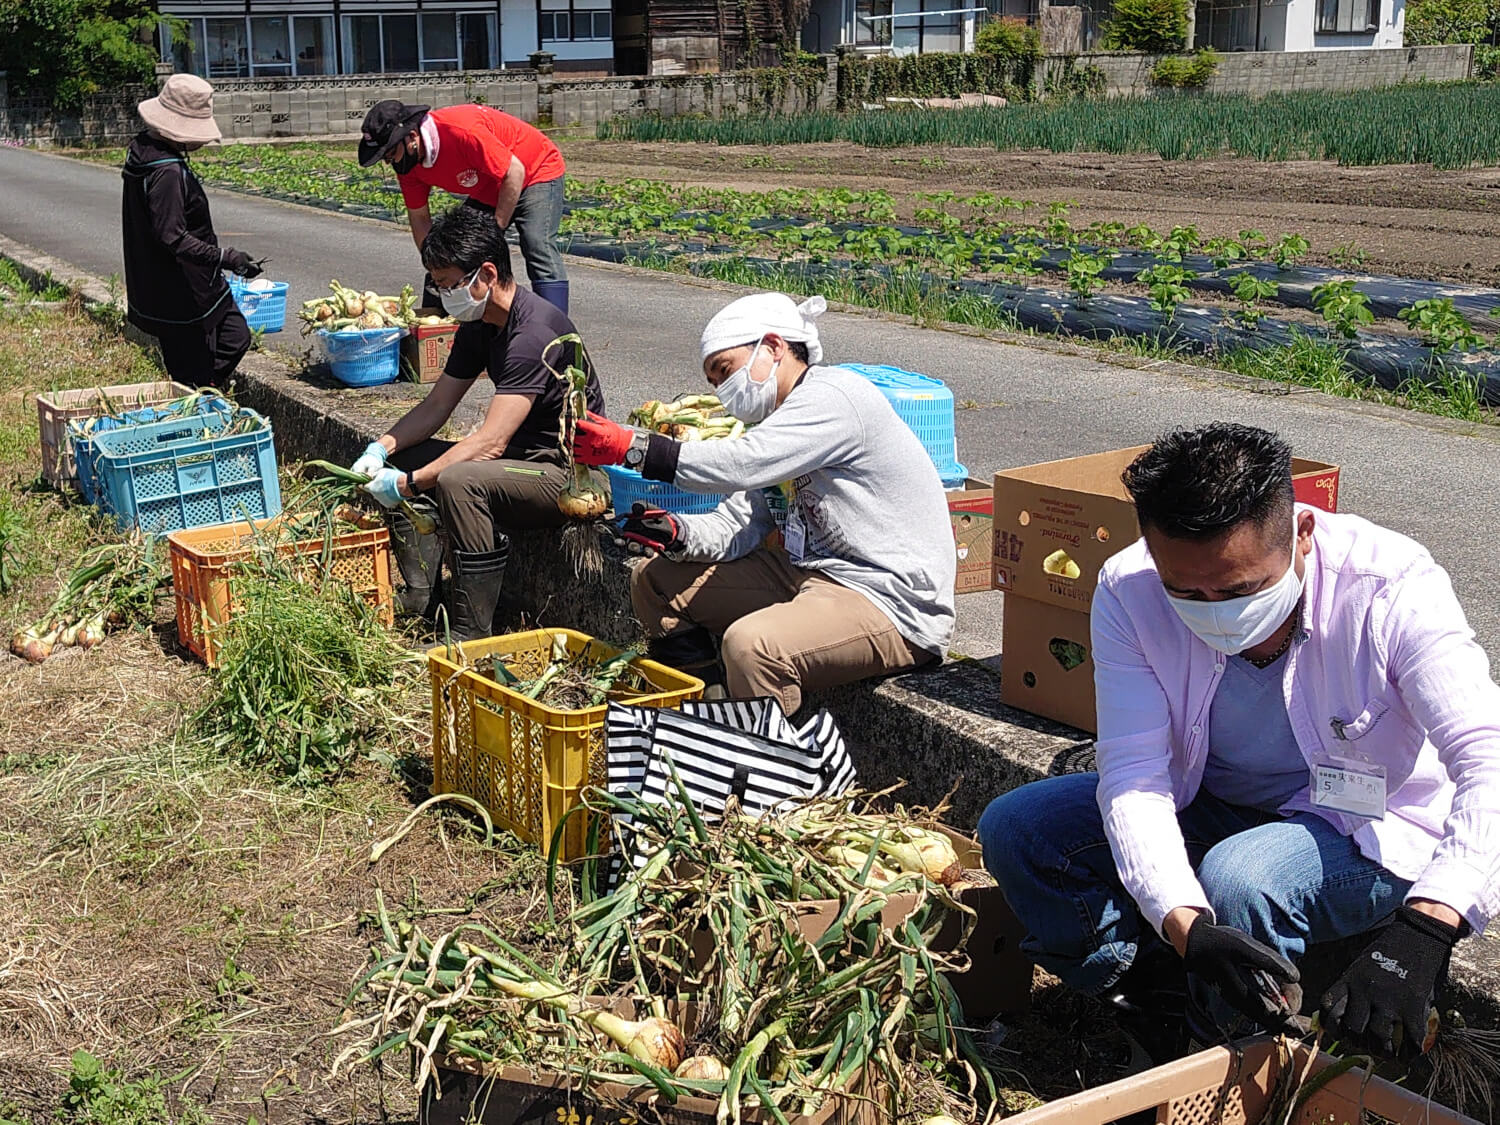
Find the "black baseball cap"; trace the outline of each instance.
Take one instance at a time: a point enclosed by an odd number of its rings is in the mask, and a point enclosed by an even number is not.
[[[371,108],[364,119],[358,151],[358,161],[361,167],[369,167],[378,162],[420,124],[430,110],[427,105],[407,105],[397,100],[383,100]]]

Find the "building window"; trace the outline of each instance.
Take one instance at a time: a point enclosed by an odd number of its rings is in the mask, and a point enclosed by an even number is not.
[[[384,69],[382,62],[380,17],[376,15],[344,16],[344,73],[379,73]]]
[[[421,69],[419,63],[418,21],[416,14],[406,15],[382,15],[383,71],[390,73],[400,73],[415,72]]]
[[[428,13],[421,16],[421,67],[422,71],[443,70],[459,70],[458,27],[457,15],[451,13]]]
[[[336,71],[333,47],[333,21],[331,16],[296,16],[293,22],[294,48],[296,52],[295,73],[299,75],[317,75],[332,74]]]
[[[498,43],[494,30],[496,17],[494,13],[464,13],[460,16],[461,28],[462,65],[465,70],[492,69],[498,66],[497,49]]]
[[[612,10],[600,0],[543,0],[543,9],[539,14],[539,34],[543,42],[592,41],[608,41],[613,39]]]
[[[892,39],[893,20],[886,18],[893,14],[892,0],[856,0],[855,14],[856,34],[856,46],[888,46]]]
[[[292,74],[292,56],[290,44],[290,20],[286,17],[251,17],[250,21],[251,45],[251,72],[253,77],[288,76]]]
[[[247,27],[245,17],[231,18],[207,18],[205,22],[206,38],[206,66],[208,78],[241,78],[249,76],[249,59]]]
[[[1379,0],[1318,0],[1317,33],[1361,33],[1379,30]]]

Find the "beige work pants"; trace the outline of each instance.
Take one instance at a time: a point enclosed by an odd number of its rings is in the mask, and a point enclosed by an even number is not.
[[[761,548],[738,560],[713,563],[677,562],[658,555],[639,564],[632,574],[632,606],[648,637],[655,639],[698,626],[720,635],[727,690],[731,698],[775,697],[789,717],[801,707],[804,692],[854,682],[874,675],[902,670],[931,659],[931,654],[906,642],[886,614],[865,596],[814,571],[796,568],[782,550]]]

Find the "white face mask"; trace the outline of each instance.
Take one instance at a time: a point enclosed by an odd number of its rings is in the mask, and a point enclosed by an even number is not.
[[[776,373],[780,360],[774,362],[768,375],[762,382],[751,379],[750,370],[759,353],[763,340],[757,343],[749,360],[720,383],[716,389],[717,396],[729,414],[747,425],[752,425],[762,421],[775,409],[777,394]]]
[[[440,289],[439,294],[443,307],[448,314],[460,322],[476,321],[482,319],[488,303],[488,291],[477,298],[472,295],[471,289],[481,269],[477,269],[458,286],[451,289]]]
[[[1188,628],[1214,650],[1229,655],[1241,653],[1267,640],[1289,617],[1302,597],[1305,577],[1297,575],[1295,556],[1285,575],[1269,587],[1250,595],[1218,601],[1201,601],[1168,596],[1169,604]]]

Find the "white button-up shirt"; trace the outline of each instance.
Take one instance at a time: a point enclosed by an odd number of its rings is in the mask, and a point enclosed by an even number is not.
[[[1294,735],[1310,767],[1337,759],[1380,765],[1386,772],[1386,815],[1379,821],[1314,809],[1354,839],[1362,854],[1414,884],[1408,897],[1436,900],[1460,912],[1477,933],[1500,908],[1500,693],[1444,571],[1419,543],[1357,517],[1314,511],[1316,525],[1306,563],[1303,623],[1284,668],[1283,696]],[[1121,879],[1151,925],[1159,931],[1165,915],[1176,907],[1210,908],[1187,855],[1174,813],[1194,800],[1203,777],[1209,710],[1227,660],[1189,631],[1171,607],[1143,539],[1108,560],[1092,602],[1092,633],[1097,691],[1099,804]],[[1282,812],[1311,811],[1310,786],[1283,806]]]

